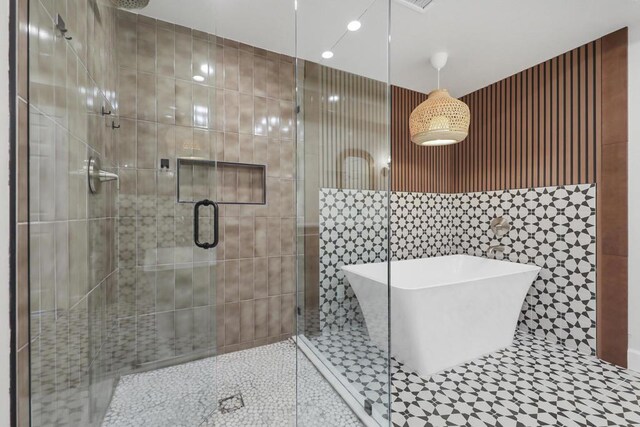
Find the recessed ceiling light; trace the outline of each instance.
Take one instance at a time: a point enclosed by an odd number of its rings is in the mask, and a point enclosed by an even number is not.
[[[359,30],[361,27],[361,22],[357,20],[355,20],[350,22],[349,22],[347,26],[348,30],[353,32]]]
[[[332,58],[334,54],[333,53],[332,51],[326,51],[322,53],[322,58],[327,59],[328,59]]]
[[[193,80],[197,82],[202,82],[206,79],[202,76],[200,75],[195,75],[194,77],[193,75]]]

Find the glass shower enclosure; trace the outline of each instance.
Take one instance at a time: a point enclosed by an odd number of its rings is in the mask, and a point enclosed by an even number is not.
[[[301,359],[309,358],[331,382],[336,390],[358,415],[370,425],[388,425],[390,421],[390,374],[388,234],[391,145],[390,139],[389,32],[390,3],[386,0],[339,2],[341,1],[297,1],[297,101],[299,110],[297,136],[298,178],[297,182],[298,250],[298,342]],[[354,277],[347,277],[345,268],[361,263],[381,272],[375,286],[358,286]],[[299,363],[299,414],[304,414],[305,392],[303,381],[305,364]],[[361,23],[357,31],[350,31],[346,25],[354,21]]]
[[[218,352],[216,322],[219,310],[215,285],[220,274],[217,250],[224,237],[220,219],[225,213],[219,193],[222,171],[217,164],[220,140],[216,125],[216,57],[218,49],[214,27],[197,31],[122,8],[109,1],[29,2],[29,249],[31,425],[101,425],[117,383],[123,376],[207,358],[211,361],[202,373],[208,379],[209,397],[200,403],[204,406],[216,405],[215,356]],[[184,422],[200,423],[199,411],[179,411],[172,416]],[[200,12],[214,17],[213,4]]]
[[[359,418],[368,425],[390,424],[389,290],[387,274],[375,291],[354,289],[343,273],[346,265],[388,263],[390,147],[388,63],[389,41],[389,0],[315,0],[277,1],[248,10],[238,2],[204,1],[170,6],[160,0],[143,2],[69,0],[65,2],[27,0],[29,13],[28,185],[17,196],[28,199],[28,212],[18,225],[18,236],[29,250],[18,262],[28,275],[29,316],[29,367],[20,373],[30,386],[30,425],[214,425],[229,414],[251,414],[263,422],[306,425],[322,416],[324,425],[340,425]],[[242,387],[265,382],[276,373],[281,377],[276,388],[253,397]],[[276,29],[263,15],[275,7],[282,16]],[[282,406],[277,422],[267,401],[273,394]],[[358,32],[347,31],[347,24],[356,19],[363,25]],[[271,368],[246,362],[267,359],[276,361]]]

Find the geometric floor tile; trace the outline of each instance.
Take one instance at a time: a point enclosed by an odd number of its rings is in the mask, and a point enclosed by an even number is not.
[[[640,426],[640,374],[617,367],[593,357],[518,331],[511,346],[460,366],[439,373],[427,378],[422,378],[412,372],[404,370],[402,364],[392,359],[392,423],[397,426]],[[341,375],[347,378],[364,401],[364,396],[379,403],[385,402],[384,384],[374,375],[366,375],[363,370],[370,372],[385,372],[386,366],[384,354],[370,342],[361,328],[352,329],[314,337],[309,339]],[[352,354],[367,355],[361,364],[353,364]],[[384,411],[384,406],[379,406],[378,410]]]

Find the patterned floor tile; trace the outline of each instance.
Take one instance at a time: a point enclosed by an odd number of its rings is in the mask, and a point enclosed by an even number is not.
[[[554,345],[538,337],[518,332],[511,346],[500,351],[424,379],[406,369],[396,360],[391,360],[392,425],[404,427],[423,426],[628,426],[640,426],[640,375],[606,363],[598,359],[558,345]],[[336,372],[349,379],[363,401],[365,396],[378,403],[378,410],[383,414],[387,386],[362,373],[363,366],[372,371],[385,372],[387,359],[384,354],[370,342],[364,328],[352,327],[338,332],[317,335],[310,340],[334,366]],[[354,364],[347,355],[362,357],[360,364]]]
[[[392,359],[391,382],[391,423],[401,427],[437,426],[640,426],[640,375],[557,345],[552,345],[538,337],[518,332],[511,347],[424,379],[404,369],[402,364]],[[296,426],[295,366],[297,357],[299,380],[297,426],[356,426],[361,424],[305,357],[295,351],[295,344],[290,341],[226,355],[156,371],[123,377],[117,389],[104,426],[187,425],[244,426]],[[386,415],[388,381],[386,355],[371,343],[364,328],[355,327],[307,338],[341,376],[348,379],[360,400],[371,399],[377,412]],[[245,406],[229,413],[221,413],[216,406],[219,397],[241,394]]]

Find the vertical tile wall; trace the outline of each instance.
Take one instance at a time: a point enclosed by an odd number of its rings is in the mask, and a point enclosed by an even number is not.
[[[199,60],[206,64],[213,60],[208,53],[216,54],[206,34],[192,34],[191,30],[120,10],[117,17],[118,87],[121,115],[117,139],[118,166],[121,183],[118,199],[119,247],[118,329],[120,346],[126,349],[126,368],[151,367],[149,363],[202,353],[211,354],[213,345],[215,284],[210,275],[215,272],[214,254],[194,247],[192,205],[176,203],[176,157],[210,157],[210,147],[216,147],[210,129],[213,118],[209,105],[215,94],[209,73],[202,73],[204,80],[201,85],[192,84],[192,60]],[[168,159],[170,168],[161,171],[159,159]]]
[[[29,288],[28,267],[29,245],[28,222],[28,162],[29,128],[28,115],[28,99],[29,15],[29,0],[16,0],[17,12],[16,93],[16,152],[15,156],[17,193],[16,197],[17,207],[16,216],[17,220],[16,231],[16,288],[15,295],[16,317],[16,342],[15,346],[16,358],[16,419],[18,427],[29,426],[30,420],[30,365],[29,320],[30,315],[29,302]]]
[[[276,341],[290,336],[293,331],[295,243],[294,80],[293,59],[187,28],[121,11],[118,15],[119,86],[121,114],[121,126],[118,136],[118,163],[122,180],[119,202],[120,243],[119,260],[120,270],[118,318],[121,343],[130,347],[130,367],[180,357],[195,357],[212,352],[215,342],[218,352],[232,351]],[[220,244],[214,251],[204,251],[193,246],[193,204],[176,203],[176,158],[192,156],[223,161],[263,164],[267,166],[267,205],[221,205]],[[193,199],[243,199],[245,174],[230,167],[214,174],[198,167],[189,177]],[[160,170],[160,159],[169,159],[170,169]],[[206,217],[206,229],[211,232],[210,217]]]
[[[115,10],[110,2],[73,0],[54,2],[31,0],[29,4],[28,44],[29,74],[26,60],[20,60],[20,80],[29,75],[28,87],[20,83],[19,121],[20,125],[18,177],[19,181],[18,270],[19,307],[23,308],[25,290],[30,289],[30,311],[31,425],[99,425],[108,405],[114,383],[118,357],[115,353],[115,335],[117,275],[116,252],[116,187],[113,183],[104,185],[100,194],[89,194],[86,173],[87,159],[92,156],[101,158],[104,170],[115,171],[115,141],[110,120],[117,117],[115,49]],[[27,320],[19,316],[19,346],[26,346],[29,336],[24,327]],[[55,29],[54,21],[57,14],[62,15],[68,29],[67,38]],[[25,23],[27,3],[22,3],[21,28]],[[26,411],[20,410],[20,424],[28,424]],[[25,363],[21,357],[19,364],[22,388]],[[113,112],[110,116],[102,116],[102,109]],[[21,408],[28,404],[21,398]]]
[[[226,352],[274,342],[288,337],[294,332],[296,211],[295,194],[295,87],[293,58],[230,41],[218,38],[217,61],[216,98],[218,141],[216,158],[228,162],[266,164],[266,205],[223,205],[222,210],[222,234],[218,257],[217,332],[218,348]],[[241,175],[236,176],[230,170],[217,185],[222,194],[233,192],[236,185],[240,188]]]

